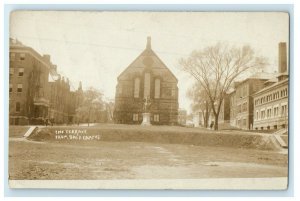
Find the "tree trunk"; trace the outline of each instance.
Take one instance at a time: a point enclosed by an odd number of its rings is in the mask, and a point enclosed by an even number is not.
[[[205,128],[209,127],[208,126],[209,115],[210,113],[209,108],[208,110],[209,106],[207,102],[206,104],[206,108],[205,117]]]
[[[218,130],[218,116],[220,115],[216,114],[215,116],[215,120],[214,124],[215,122],[214,126],[214,130]]]

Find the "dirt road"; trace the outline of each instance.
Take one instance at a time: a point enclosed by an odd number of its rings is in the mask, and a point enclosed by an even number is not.
[[[16,137],[11,137],[9,141],[9,173],[10,179],[120,179],[181,179],[204,178],[227,178],[231,177],[236,178],[241,177],[245,178],[274,177],[283,177],[287,176],[287,164],[288,158],[286,152],[254,150],[255,149],[244,149],[217,147],[211,147],[187,145],[132,142],[100,142],[96,144],[76,144],[57,142],[40,142],[32,141]]]

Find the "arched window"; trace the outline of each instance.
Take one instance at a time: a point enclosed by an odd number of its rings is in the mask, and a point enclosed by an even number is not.
[[[155,99],[161,98],[160,97],[160,79],[156,78],[158,79],[155,79],[155,97],[154,95]]]
[[[140,88],[140,78],[135,78],[134,83],[134,98],[139,98]]]
[[[150,97],[150,80],[151,76],[150,78],[150,73],[145,73],[144,80],[144,98]]]

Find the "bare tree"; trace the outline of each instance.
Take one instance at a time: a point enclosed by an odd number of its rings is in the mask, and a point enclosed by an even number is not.
[[[102,111],[104,103],[103,102],[102,97],[102,93],[96,89],[92,88],[87,89],[89,90],[84,91],[84,95],[83,93],[84,98],[82,104],[77,108],[76,112],[78,116],[82,118],[85,117],[86,117],[87,119],[88,127],[92,116],[96,117],[95,116]]]
[[[187,97],[192,100],[191,108],[193,112],[197,112],[200,111],[203,119],[203,125],[206,129],[208,126],[208,122],[211,111],[210,102],[205,90],[196,82],[187,92]]]
[[[248,46],[244,46],[240,48],[234,47],[229,46],[224,44],[219,43],[214,46],[211,46],[198,51],[193,51],[189,57],[185,59],[180,59],[179,64],[181,68],[192,76],[196,79],[198,84],[204,89],[209,99],[212,110],[215,118],[214,125],[214,129],[218,131],[218,119],[221,107],[225,94],[229,89],[231,85],[237,78],[250,70],[251,71],[256,70],[265,66],[266,64],[266,59],[262,57],[257,57],[254,52],[252,48]]]

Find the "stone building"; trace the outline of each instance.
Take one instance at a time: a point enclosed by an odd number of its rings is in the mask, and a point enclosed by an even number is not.
[[[275,79],[271,79],[266,82],[264,88],[253,95],[254,101],[254,124],[253,128],[258,130],[269,129],[275,129],[286,128],[288,125],[288,84],[289,78],[288,80],[287,61],[287,52],[285,43],[279,43],[279,57],[278,70],[279,74]]]
[[[178,81],[174,75],[151,48],[151,38],[148,36],[146,48],[123,72],[118,77],[116,89],[115,102],[114,119],[116,123],[139,124],[142,122],[142,113],[145,112],[144,107],[144,102],[147,97],[150,101],[149,111],[151,114],[151,124],[177,124],[178,118],[178,89],[177,85]]]

